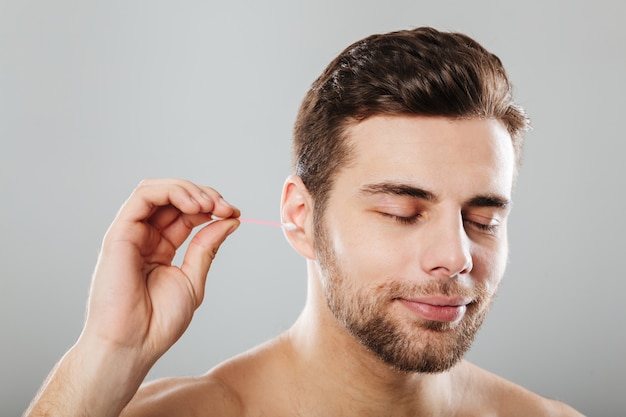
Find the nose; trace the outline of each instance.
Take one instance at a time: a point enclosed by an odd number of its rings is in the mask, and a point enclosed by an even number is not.
[[[470,273],[473,267],[472,258],[470,248],[470,241],[463,226],[463,222],[460,216],[455,216],[454,220],[450,218],[437,220],[433,219],[428,226],[424,240],[419,243],[423,249],[421,262],[423,270],[430,275],[448,278]]]

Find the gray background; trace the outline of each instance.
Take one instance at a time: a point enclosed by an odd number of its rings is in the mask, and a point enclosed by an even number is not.
[[[290,132],[297,107],[308,86],[334,56],[348,44],[371,33],[425,25],[466,32],[501,57],[516,87],[518,97],[533,119],[510,228],[512,254],[507,275],[494,309],[468,357],[475,363],[546,396],[558,398],[593,416],[626,416],[626,313],[624,305],[624,149],[625,40],[624,11],[617,0],[588,2],[502,1],[447,2],[335,0],[219,2],[201,1],[32,1],[0,1],[0,318],[0,405],[3,417],[20,414],[48,372],[80,332],[90,277],[104,231],[131,190],[144,177],[181,177],[216,187],[248,217],[277,220],[281,186],[289,171]],[[305,298],[305,262],[290,248],[277,228],[244,224],[223,247],[211,273],[206,299],[187,333],[159,362],[149,377],[200,374],[222,360],[285,330],[297,316]]]

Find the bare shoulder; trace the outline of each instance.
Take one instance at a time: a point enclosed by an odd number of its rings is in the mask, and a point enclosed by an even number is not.
[[[464,379],[469,386],[476,387],[465,391],[465,395],[471,397],[477,408],[482,409],[488,405],[491,409],[487,410],[489,415],[506,416],[521,416],[572,417],[579,417],[583,415],[569,406],[561,402],[543,397],[523,387],[487,371],[465,361],[463,367]]]
[[[255,415],[279,415],[278,410],[282,410],[280,394],[275,391],[276,386],[280,384],[285,375],[284,366],[280,368],[281,356],[278,341],[272,341],[226,361],[202,376],[190,378],[171,378],[159,380],[142,386],[120,417],[158,417],[162,416],[195,417],[219,417]],[[273,398],[268,403],[267,398]]]
[[[236,392],[240,407],[240,416],[249,416],[268,415],[272,416],[289,415],[294,415],[291,392],[295,383],[293,379],[293,371],[289,365],[289,350],[282,335],[274,339],[235,357],[221,364],[209,372],[209,376],[222,382],[229,391]]]
[[[223,416],[241,416],[241,402],[236,391],[232,390],[229,386],[211,375],[197,377],[177,378],[168,378],[159,380],[143,385],[122,413],[120,417],[157,417],[161,416],[200,417]]]

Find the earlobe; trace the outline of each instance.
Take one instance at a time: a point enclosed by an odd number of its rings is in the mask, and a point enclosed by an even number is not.
[[[284,233],[291,246],[300,254],[309,259],[315,259],[315,255],[313,233],[313,201],[306,187],[299,176],[291,175],[286,180],[283,188],[281,204],[281,221],[284,223],[291,223],[295,226],[284,229]]]

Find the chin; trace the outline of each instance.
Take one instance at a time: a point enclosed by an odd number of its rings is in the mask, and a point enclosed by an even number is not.
[[[420,320],[407,321],[401,320],[392,312],[377,315],[366,321],[359,320],[360,323],[346,323],[348,331],[364,346],[383,362],[398,371],[405,373],[426,373],[430,374],[445,372],[461,361],[473,342],[476,334],[486,316],[487,310],[479,310],[478,305],[474,305],[461,320],[453,322],[444,322]]]

